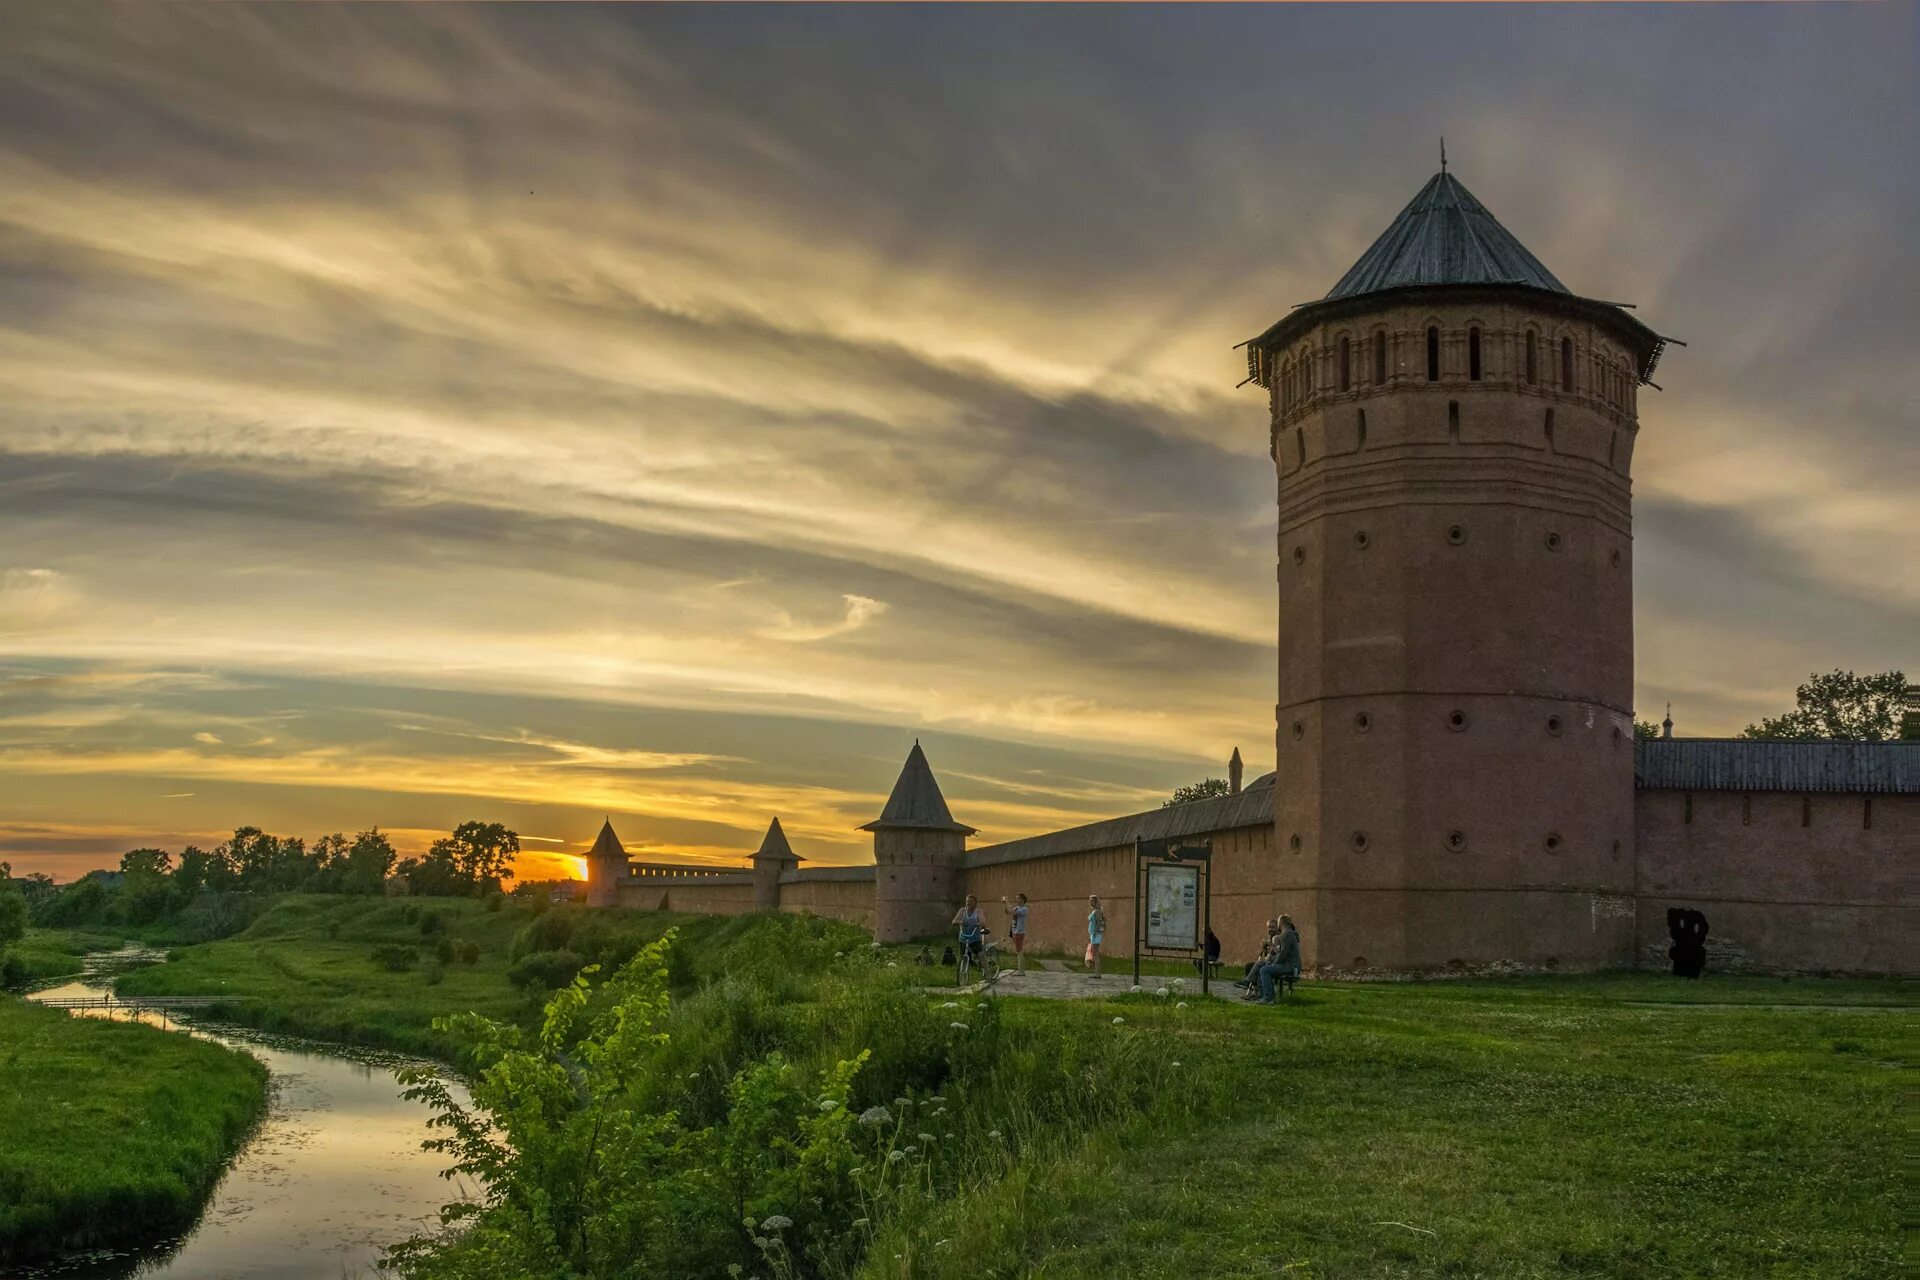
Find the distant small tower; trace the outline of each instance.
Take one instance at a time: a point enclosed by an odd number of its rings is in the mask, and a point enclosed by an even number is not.
[[[1241,792],[1244,766],[1240,753],[1236,746],[1228,764],[1228,779],[1230,793],[1237,794]]]
[[[967,839],[976,829],[954,821],[917,739],[880,817],[860,828],[873,833],[876,869],[874,931],[876,942],[896,942],[939,933],[952,917],[960,901],[960,865]]]
[[[1665,717],[1662,722],[1662,739],[1669,739],[1673,738],[1673,721],[1671,717],[1671,704],[1668,702]]]
[[[796,868],[801,860],[791,849],[778,818],[774,817],[759,848],[752,857],[752,874],[755,890],[755,909],[769,911],[778,909],[780,898],[779,884],[782,873]]]
[[[595,843],[585,856],[588,866],[588,904],[592,906],[617,906],[617,881],[627,874],[628,857],[608,818],[604,823]]]

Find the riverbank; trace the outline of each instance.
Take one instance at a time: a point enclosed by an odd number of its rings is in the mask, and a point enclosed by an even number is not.
[[[135,1023],[78,1017],[0,995],[0,1250],[0,1266],[85,1250],[142,1246],[189,1226],[266,1103],[267,1071],[254,1057],[219,1045]]]

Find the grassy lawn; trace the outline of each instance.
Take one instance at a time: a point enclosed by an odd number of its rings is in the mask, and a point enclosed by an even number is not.
[[[228,1001],[208,1015],[265,1029],[431,1056],[443,1056],[448,1046],[430,1024],[436,1016],[469,1010],[507,1021],[524,1021],[537,1011],[537,1002],[512,986],[506,978],[508,943],[530,917],[514,905],[490,912],[473,899],[395,900],[288,894],[237,937],[175,950],[169,963],[129,972],[116,981],[116,991],[129,996],[180,994],[221,996]],[[414,946],[421,961],[411,970],[394,972],[374,960],[374,948],[384,945]],[[441,938],[476,944],[479,958],[472,964],[438,962],[432,952]],[[436,933],[423,935],[418,918],[423,910],[440,918]]]
[[[214,1044],[136,1024],[78,1017],[0,996],[0,1212],[0,1264],[81,1248],[146,1243],[187,1226],[264,1104],[267,1072],[254,1058]]]
[[[1087,1138],[1068,1153],[961,1197],[923,1221],[899,1224],[874,1244],[865,1276],[1226,1277],[1887,1277],[1901,1270],[1906,1157],[1901,1105],[1914,1052],[1909,1016],[1913,984],[1724,978],[1684,984],[1650,974],[1448,983],[1313,985],[1274,1010],[1220,1003],[1175,1010],[1149,996],[1051,1005],[1019,1000],[1020,1016],[1112,1023],[1115,1036],[1144,1036],[1181,1065],[1186,1100]]]
[[[92,930],[28,929],[25,936],[6,951],[7,959],[18,961],[17,970],[21,978],[20,986],[31,988],[53,979],[81,973],[83,956],[88,952],[114,949],[123,944],[117,934]]]

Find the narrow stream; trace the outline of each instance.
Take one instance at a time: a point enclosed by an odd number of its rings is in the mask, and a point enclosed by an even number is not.
[[[392,1069],[410,1061],[404,1057],[219,1024],[183,1025],[178,1015],[140,1014],[141,1020],[216,1041],[256,1056],[271,1072],[268,1112],[227,1169],[197,1223],[184,1235],[135,1252],[70,1259],[6,1275],[87,1280],[163,1277],[174,1280],[343,1280],[372,1276],[384,1248],[431,1227],[457,1187],[439,1176],[448,1160],[419,1148],[428,1135],[426,1107],[403,1098]],[[107,994],[119,968],[160,958],[137,949],[91,957],[84,978],[36,992],[29,999]]]

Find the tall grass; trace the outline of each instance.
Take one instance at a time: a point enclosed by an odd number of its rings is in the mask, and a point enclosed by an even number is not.
[[[82,1018],[0,996],[0,1265],[81,1249],[148,1244],[190,1224],[229,1158],[264,1105],[267,1073],[258,1060],[215,1044],[137,1024]]]

